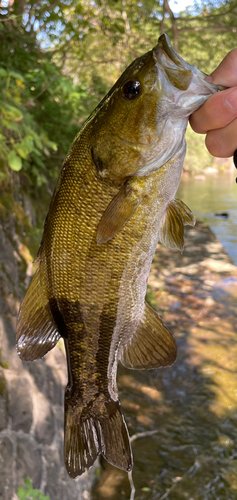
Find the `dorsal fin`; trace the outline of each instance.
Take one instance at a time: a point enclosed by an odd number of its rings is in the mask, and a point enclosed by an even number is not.
[[[184,225],[189,225],[194,226],[196,221],[191,211],[184,202],[178,199],[175,199],[168,205],[165,214],[159,238],[160,242],[164,244],[167,248],[183,250],[184,244]]]
[[[113,238],[117,234],[136,211],[142,199],[142,190],[144,182],[142,178],[137,180],[132,179],[127,181],[120,189],[116,196],[112,200],[103,214],[98,226],[97,237],[97,244],[101,244],[106,242]]]
[[[20,357],[25,360],[32,360],[43,357],[46,353],[54,347],[60,338],[60,334],[52,315],[46,294],[46,289],[42,273],[39,266],[31,282],[20,308],[17,325],[17,350]]]
[[[145,304],[143,319],[129,343],[123,347],[120,356],[120,361],[125,367],[135,369],[149,369],[172,365],[176,359],[177,351],[176,341],[168,329],[164,326],[162,321],[156,312],[146,303]]]

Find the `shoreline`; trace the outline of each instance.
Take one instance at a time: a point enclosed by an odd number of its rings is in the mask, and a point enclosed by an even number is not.
[[[177,361],[170,367],[147,371],[128,370],[120,365],[118,380],[119,391],[122,405],[132,441],[134,460],[133,479],[136,491],[135,498],[146,500],[153,498],[168,498],[172,500],[187,498],[198,500],[205,498],[218,498],[222,500],[235,500],[237,487],[235,466],[236,448],[237,392],[236,387],[237,361],[237,268],[210,228],[199,221],[194,228],[185,227],[185,245],[183,254],[158,245],[153,261],[149,278],[147,298],[151,306],[158,311],[164,323],[176,338],[178,349]],[[93,500],[114,500],[129,499],[130,485],[126,474],[103,461],[102,473],[94,489]]]

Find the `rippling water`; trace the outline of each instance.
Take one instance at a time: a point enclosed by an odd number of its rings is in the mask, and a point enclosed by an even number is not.
[[[208,174],[205,179],[201,180],[191,177],[183,177],[178,191],[178,197],[182,199],[191,209],[196,218],[207,223],[221,242],[229,255],[237,266],[237,185],[235,181],[235,171],[230,173]],[[228,213],[228,217],[215,216],[215,213]]]

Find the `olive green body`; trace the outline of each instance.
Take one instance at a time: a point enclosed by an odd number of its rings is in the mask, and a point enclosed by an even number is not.
[[[17,346],[19,355],[25,360],[33,360],[44,355],[55,346],[61,336],[65,342],[68,367],[68,383],[65,395],[65,462],[70,477],[75,477],[89,468],[101,453],[110,463],[127,471],[132,468],[132,456],[127,428],[120,405],[116,383],[117,366],[119,360],[128,368],[141,369],[172,365],[176,357],[176,342],[157,314],[145,302],[146,287],[151,263],[158,240],[170,247],[182,250],[184,242],[184,224],[194,224],[194,219],[188,207],[175,197],[181,175],[185,151],[185,132],[189,114],[200,106],[217,88],[204,80],[205,75],[183,61],[173,50],[167,37],[163,35],[154,49],[136,60],[129,66],[89,118],[75,140],[63,165],[62,172],[51,203],[38,256],[38,267],[20,309],[17,328]]]
[[[167,189],[168,183],[164,183],[163,189],[159,179],[164,179],[164,173],[172,178],[172,169],[171,164],[146,178],[143,189],[146,194],[136,212],[116,236],[108,242],[98,245],[96,240],[99,221],[112,198],[117,194],[118,190],[105,180],[99,179],[89,148],[91,128],[89,124],[76,141],[64,166],[59,184],[54,197],[47,220],[40,254],[41,270],[47,275],[47,294],[51,309],[61,335],[67,340],[70,379],[73,392],[86,403],[98,392],[113,393],[116,381],[108,367],[112,368],[118,357],[119,346],[129,341],[133,332],[132,323],[142,318],[148,274],[158,238],[158,229],[166,209]]]

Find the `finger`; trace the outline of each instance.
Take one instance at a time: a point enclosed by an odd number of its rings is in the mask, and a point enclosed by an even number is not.
[[[237,87],[232,87],[232,88],[219,92],[213,95],[206,101],[202,107],[192,114],[190,118],[190,122],[191,126],[195,132],[200,133],[206,133],[210,130],[217,129],[227,126],[231,122],[237,117]]]
[[[207,134],[205,142],[206,142],[206,146],[210,153],[214,156],[225,158],[232,156],[237,148],[237,118],[228,125],[220,130],[212,130],[209,132]]]
[[[211,75],[213,83],[226,86],[232,87],[237,85],[237,49],[233,49],[233,50],[229,52],[220,64],[214,71]]]

